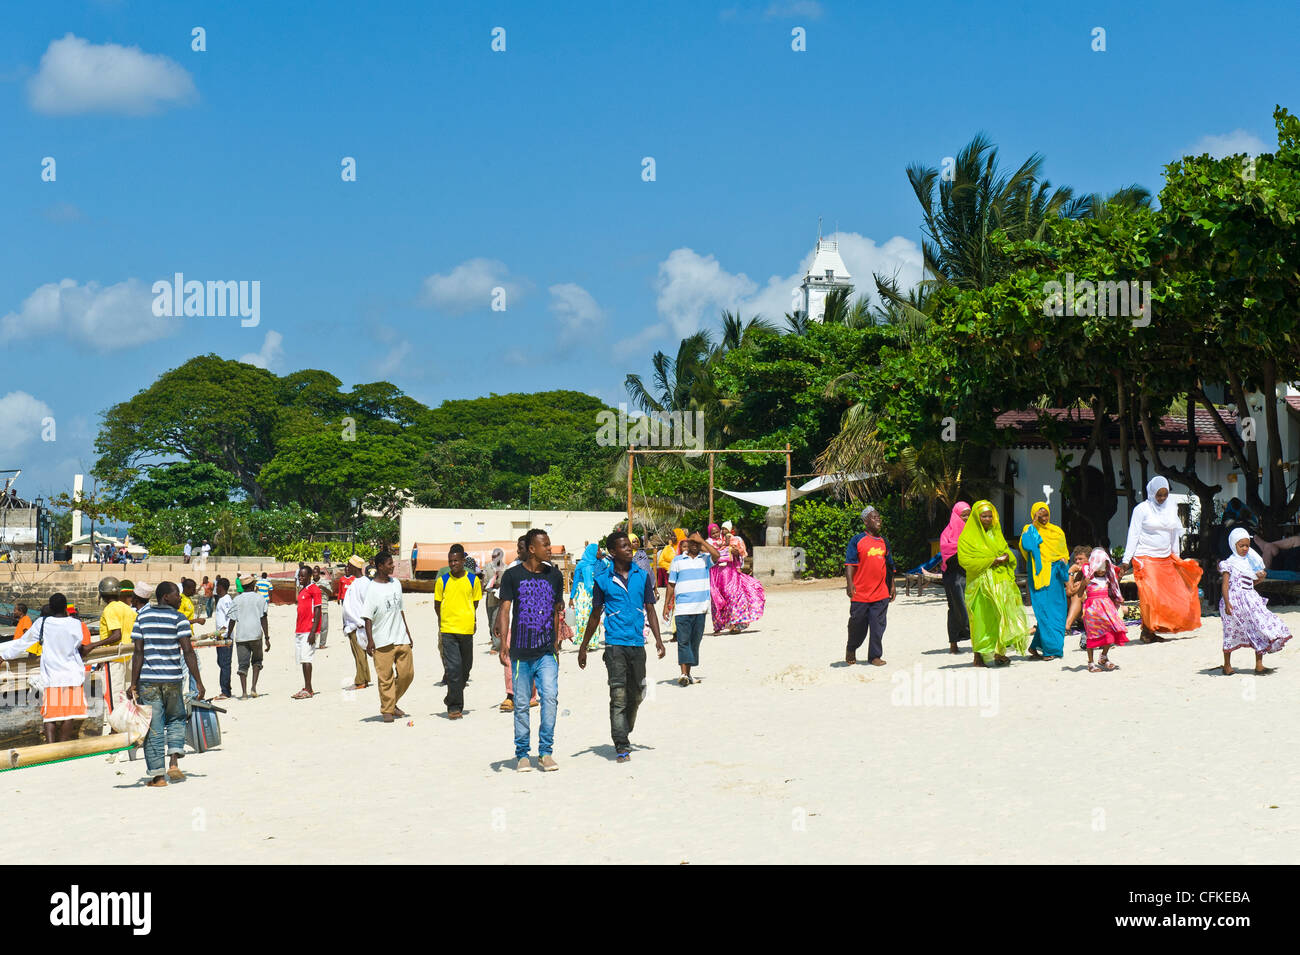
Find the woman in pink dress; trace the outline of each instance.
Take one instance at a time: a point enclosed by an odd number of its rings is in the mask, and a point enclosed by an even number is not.
[[[746,548],[740,537],[731,534],[729,521],[721,528],[716,524],[709,524],[710,542],[718,551],[721,556],[710,572],[712,618],[715,635],[725,628],[733,633],[738,632],[761,617],[765,607],[765,593],[757,580],[740,569],[746,556]]]
[[[1112,646],[1119,646],[1128,642],[1126,628],[1119,610],[1122,600],[1118,577],[1106,551],[1096,547],[1091,553],[1086,573],[1086,592],[1082,613],[1085,629],[1088,660],[1088,672],[1100,672],[1118,669],[1117,665],[1108,660],[1108,653]],[[1095,648],[1101,650],[1099,663],[1094,663],[1093,658]]]

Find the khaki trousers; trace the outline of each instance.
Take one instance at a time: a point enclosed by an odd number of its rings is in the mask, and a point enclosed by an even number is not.
[[[358,631],[347,633],[355,663],[355,671],[354,685],[359,686],[371,683],[367,656],[364,646],[358,639]]]
[[[413,658],[410,645],[402,644],[376,648],[374,652],[374,659],[382,714],[395,714],[398,702],[413,681]]]

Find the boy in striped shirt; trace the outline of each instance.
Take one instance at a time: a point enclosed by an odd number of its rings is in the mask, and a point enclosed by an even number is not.
[[[154,590],[158,604],[146,606],[137,614],[132,631],[134,650],[129,695],[141,703],[152,707],[151,727],[144,741],[147,774],[151,777],[150,787],[166,786],[168,777],[177,782],[186,778],[178,765],[179,756],[184,755],[185,731],[187,717],[183,694],[184,665],[193,676],[196,687],[196,698],[201,699],[205,694],[195,653],[191,645],[192,628],[189,622],[179,611],[181,594],[175,583],[164,581]],[[164,756],[170,756],[170,767],[163,774]]]
[[[704,633],[706,618],[711,606],[710,571],[719,557],[719,551],[696,530],[685,541],[685,552],[674,557],[668,569],[668,584],[663,616],[665,623],[676,610],[676,631],[678,647],[678,660],[682,674],[678,682],[683,688],[695,682],[690,673],[692,667],[699,664],[699,650]]]

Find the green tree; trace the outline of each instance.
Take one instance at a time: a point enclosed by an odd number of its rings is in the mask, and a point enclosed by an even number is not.
[[[346,520],[351,514],[351,499],[363,497],[380,486],[413,487],[417,478],[414,463],[418,455],[417,444],[406,437],[357,431],[353,439],[347,441],[332,429],[294,437],[280,442],[273,457],[258,475],[258,482],[279,501],[292,501],[337,520]]]
[[[187,507],[228,501],[231,492],[239,487],[239,480],[233,475],[209,463],[174,462],[147,468],[146,477],[132,485],[125,498],[145,511],[177,507]]]

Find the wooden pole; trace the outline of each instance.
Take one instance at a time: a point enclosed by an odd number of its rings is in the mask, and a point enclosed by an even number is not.
[[[0,750],[0,772],[46,762],[96,754],[124,748],[138,742],[125,733],[96,736],[61,742]]]
[[[633,450],[630,447],[628,452],[627,483],[627,533],[632,535],[633,507],[632,499],[633,487],[633,472],[635,459]]]
[[[708,524],[714,523],[714,470],[715,452],[710,451],[709,454],[709,517]],[[709,530],[706,526],[705,530],[706,536]]]
[[[789,443],[787,444],[785,454],[786,458],[785,493],[783,539],[783,546],[790,546],[790,526],[792,498],[791,484],[792,462]]]

